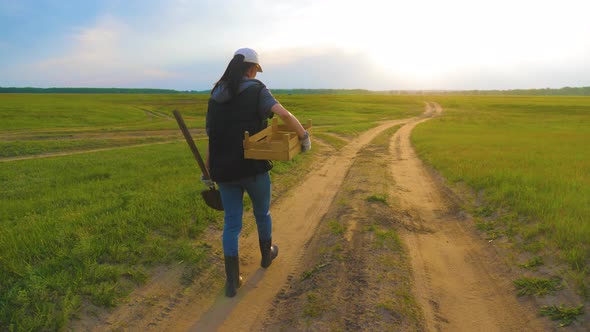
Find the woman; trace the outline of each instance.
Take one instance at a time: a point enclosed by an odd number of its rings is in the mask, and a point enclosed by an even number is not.
[[[299,136],[303,153],[311,148],[311,142],[308,134],[299,121],[274,98],[262,82],[255,79],[258,72],[262,72],[257,53],[249,48],[241,48],[235,52],[233,57],[223,75],[211,91],[208,107],[206,125],[209,142],[207,164],[212,180],[218,183],[225,214],[224,215],[223,245],[226,276],[225,295],[232,298],[241,284],[239,269],[238,239],[242,227],[243,205],[243,194],[245,190],[251,199],[258,232],[261,255],[261,266],[266,269],[278,255],[278,246],[272,243],[272,224],[270,212],[271,184],[268,171],[272,168],[272,162],[265,160],[252,160],[244,159],[243,142],[245,130],[252,135],[267,127],[267,120],[275,114],[279,116],[286,125]],[[208,187],[213,183],[205,181]]]

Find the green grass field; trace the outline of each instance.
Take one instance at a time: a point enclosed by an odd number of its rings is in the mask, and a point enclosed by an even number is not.
[[[6,94],[0,96],[0,112],[4,120],[0,125],[0,130],[10,132],[24,130],[31,132],[82,131],[113,131],[133,128],[150,129],[175,129],[175,123],[171,121],[159,121],[158,115],[165,117],[170,116],[170,110],[175,108],[189,115],[195,115],[196,108],[205,108],[207,100],[204,96],[196,97],[192,95],[131,95],[123,94],[119,95],[51,94],[46,95],[22,94]],[[156,116],[146,116],[146,111],[153,112]]]
[[[219,214],[205,207],[199,195],[200,186],[196,169],[184,143],[166,144],[116,150],[55,158],[0,163],[0,176],[2,199],[0,238],[0,284],[2,289],[0,319],[18,330],[39,329],[53,329],[63,327],[84,299],[101,306],[111,306],[145,279],[147,269],[155,264],[182,262],[198,265],[208,249],[197,241],[203,229],[211,222],[219,223]]]
[[[199,128],[202,136],[208,95],[61,95],[1,94],[0,99],[0,114],[5,121],[0,122],[0,158],[21,157],[40,154],[103,148],[157,142],[172,141],[182,138],[171,113],[174,108],[180,110],[190,128]],[[351,137],[374,126],[376,122],[394,117],[407,117],[422,112],[423,104],[414,97],[366,96],[285,95],[278,97],[282,104],[299,117],[303,123],[312,118],[317,133],[330,132]]]
[[[480,215],[489,216],[496,211],[501,215],[494,222],[501,226],[499,232],[520,239],[523,249],[536,253],[545,247],[547,253],[556,248],[561,258],[579,275],[589,275],[590,248],[590,97],[450,97],[434,97],[444,108],[444,116],[419,125],[413,133],[413,141],[420,156],[443,174],[449,181],[466,185],[482,195],[487,206],[477,211]],[[582,291],[588,292],[588,285],[580,282]]]
[[[86,303],[106,307],[116,306],[133,289],[147,280],[152,267],[170,264],[180,264],[190,271],[197,271],[213,253],[210,246],[202,240],[203,231],[210,225],[221,228],[222,214],[205,207],[199,193],[203,188],[199,180],[200,173],[185,142],[176,140],[181,137],[175,121],[169,118],[173,108],[181,110],[190,128],[203,132],[207,96],[176,95],[0,95],[0,158],[100,148],[118,148],[110,150],[48,158],[0,162],[0,326],[0,330],[61,330]],[[382,120],[417,115],[423,111],[424,103],[412,97],[362,96],[278,96],[282,103],[302,120],[312,118],[318,134],[331,132],[353,137]],[[274,195],[279,195],[298,181],[310,166],[315,150],[310,154],[303,155],[290,162],[276,162],[271,175],[275,185]],[[164,141],[168,143],[132,147],[133,144]],[[199,147],[204,148],[205,140],[198,140]]]
[[[0,95],[0,158],[105,148],[117,149],[49,158],[0,162],[0,330],[52,330],[64,328],[83,305],[114,306],[137,286],[148,280],[150,268],[170,264],[178,264],[196,272],[213,253],[201,237],[208,226],[221,227],[221,213],[206,208],[200,198],[199,171],[170,114],[173,109],[180,109],[202,149],[205,143],[203,132],[207,96],[197,95]],[[316,136],[339,150],[351,138],[383,120],[415,116],[424,110],[423,100],[437,101],[444,107],[444,116],[419,125],[412,136],[420,157],[436,168],[451,182],[474,189],[485,203],[473,212],[486,220],[479,228],[519,240],[523,248],[539,257],[554,248],[588,290],[590,243],[590,97],[504,97],[338,95],[279,95],[280,102],[301,120],[312,119]],[[290,162],[277,162],[271,174],[274,182],[273,195],[279,195],[294,185],[311,166],[316,148]]]

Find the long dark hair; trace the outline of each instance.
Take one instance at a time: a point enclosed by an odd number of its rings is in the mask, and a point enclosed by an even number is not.
[[[222,76],[212,89],[211,93],[216,89],[221,82],[225,83],[229,90],[231,97],[235,97],[238,93],[238,90],[240,82],[250,68],[255,65],[254,63],[244,62],[244,56],[240,54],[236,54],[231,60]]]

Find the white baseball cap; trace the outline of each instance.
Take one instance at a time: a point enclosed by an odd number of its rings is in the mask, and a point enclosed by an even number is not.
[[[246,62],[253,63],[257,65],[257,72],[263,72],[263,71],[259,63],[258,55],[256,51],[250,48],[239,48],[234,54],[234,56],[239,54],[244,56],[244,62]]]

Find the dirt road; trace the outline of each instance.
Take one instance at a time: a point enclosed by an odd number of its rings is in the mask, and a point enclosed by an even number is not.
[[[135,330],[180,331],[256,331],[268,328],[269,310],[276,302],[276,297],[294,277],[299,265],[313,253],[303,251],[331,206],[338,203],[333,200],[343,188],[343,181],[360,151],[380,133],[394,125],[403,125],[392,138],[389,154],[391,174],[395,182],[389,195],[400,202],[406,226],[402,232],[402,241],[408,250],[414,277],[414,297],[422,309],[424,320],[419,330],[436,331],[543,331],[551,329],[515,297],[511,280],[507,278],[495,252],[466,228],[448,203],[443,190],[416,156],[410,144],[410,133],[416,125],[442,113],[440,105],[427,103],[426,111],[421,117],[386,122],[360,135],[339,151],[324,158],[320,165],[307,175],[303,182],[272,206],[273,226],[273,238],[280,247],[280,256],[267,271],[260,268],[258,243],[255,231],[240,239],[241,272],[245,282],[235,298],[228,299],[223,296],[223,278],[220,269],[209,275],[199,277],[190,291],[173,285],[179,274],[164,271],[147,285],[133,294],[128,305],[121,307],[104,319],[82,327],[95,330],[115,330],[119,328]],[[345,235],[350,243],[358,242],[352,234],[360,230],[349,229]]]
[[[543,331],[548,328],[536,315],[517,301],[511,281],[504,278],[501,273],[505,268],[498,260],[491,245],[474,236],[456,213],[451,213],[448,201],[440,187],[417,157],[410,143],[410,133],[416,125],[428,119],[408,123],[394,135],[390,153],[395,157],[390,169],[397,187],[392,194],[400,198],[402,207],[411,217],[414,223],[428,228],[430,232],[406,232],[402,238],[409,250],[415,281],[415,295],[424,312],[428,331]],[[443,111],[439,105],[431,103],[438,116]]]
[[[340,153],[325,160],[321,166],[310,174],[302,184],[290,192],[290,196],[283,200],[272,208],[273,221],[273,236],[280,247],[280,256],[267,271],[259,268],[257,238],[253,236],[240,244],[246,259],[241,269],[246,281],[235,299],[218,298],[209,311],[200,316],[189,329],[193,331],[203,331],[219,329],[221,331],[258,330],[269,309],[274,297],[284,285],[300,259],[305,242],[310,238],[321,219],[325,215],[341,185],[343,179],[358,151],[378,134],[388,128],[408,121],[406,119],[387,122],[366,132],[342,149]]]

